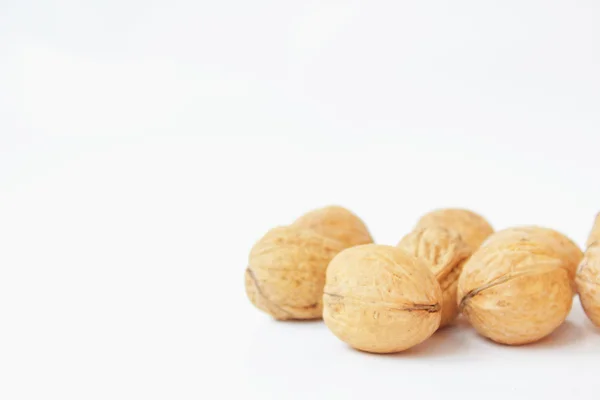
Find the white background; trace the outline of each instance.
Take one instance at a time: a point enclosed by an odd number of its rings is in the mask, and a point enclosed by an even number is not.
[[[253,399],[389,399],[596,398],[599,390],[600,331],[587,322],[577,302],[567,322],[547,340],[527,347],[497,346],[479,337],[464,323],[439,333],[419,347],[400,355],[376,356],[353,351],[330,334],[322,323],[277,323],[252,307],[244,296],[243,273],[251,245],[270,227],[287,223],[313,207],[341,203],[364,218],[378,243],[394,244],[411,229],[418,217],[432,208],[458,206],[480,211],[498,229],[517,224],[542,224],[565,232],[582,246],[600,204],[600,4],[593,0],[535,1],[105,1],[5,1],[0,1],[0,399],[218,399],[226,397]]]

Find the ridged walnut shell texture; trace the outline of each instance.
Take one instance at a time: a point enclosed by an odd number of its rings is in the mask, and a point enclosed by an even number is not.
[[[402,351],[418,344],[430,337],[440,325],[442,294],[436,278],[423,262],[396,247],[371,244],[367,244],[347,249],[337,255],[328,266],[324,298],[323,318],[329,329],[340,339],[356,349],[376,353],[389,353]]]
[[[577,271],[576,277],[576,281],[577,288],[582,305],[586,314],[593,324],[600,327],[600,232],[600,213],[596,218],[595,222],[587,242],[587,248],[583,259]]]
[[[440,209],[432,211],[424,215],[417,223],[415,230],[425,227],[436,226],[457,231],[465,242],[471,247],[474,252],[487,237],[493,233],[493,228],[483,217],[471,211],[463,209],[453,209]]]
[[[337,240],[343,243],[346,247],[350,247],[358,245],[372,243],[373,240],[364,222],[357,216],[350,211],[340,206],[329,206],[311,211],[305,214],[296,220],[293,225],[298,227],[310,229],[326,237]]]
[[[466,263],[459,279],[457,296],[460,308],[473,327],[482,335],[502,344],[516,345],[534,342],[552,333],[566,318],[571,308],[573,293],[569,276],[562,260],[539,252],[515,249],[510,246],[505,249],[494,247],[487,247],[483,245]]]
[[[577,268],[583,256],[581,249],[569,238],[561,233],[549,228],[537,226],[518,226],[499,231],[490,236],[480,247],[520,250],[533,252],[558,258],[563,262],[563,266],[567,271],[571,280],[574,279]]]
[[[426,227],[414,231],[407,235],[398,243],[397,247],[426,262],[436,277],[441,288],[443,296],[442,305],[441,328],[453,322],[459,312],[456,300],[458,279],[464,263],[471,254],[470,248],[461,238],[457,232],[438,227]]]
[[[326,269],[332,258],[345,247],[342,243],[322,236],[311,230],[290,226],[274,228],[257,242],[251,250],[245,276],[246,291],[249,298],[256,307],[280,320],[290,320],[317,319],[322,317],[322,298]]]

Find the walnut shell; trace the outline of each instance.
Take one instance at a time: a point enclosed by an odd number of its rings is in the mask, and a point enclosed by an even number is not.
[[[534,251],[550,256],[558,258],[563,261],[563,266],[569,274],[569,276],[573,281],[578,266],[583,256],[581,249],[570,239],[566,236],[552,229],[538,226],[519,226],[506,229],[496,232],[487,238],[480,247],[493,247],[507,249]]]
[[[489,235],[493,233],[493,228],[483,217],[471,211],[463,209],[438,209],[425,214],[417,223],[415,229],[431,226],[436,226],[454,230],[460,234],[462,238],[473,250],[477,249],[480,245]]]
[[[324,304],[323,317],[328,328],[340,339],[356,349],[376,353],[388,353],[402,351],[424,341],[434,333],[440,324],[442,294],[438,283],[433,274],[422,261],[395,247],[370,244],[345,249],[331,261],[327,271],[327,278],[323,299]]]
[[[587,242],[587,248],[583,259],[578,268],[575,281],[579,295],[581,303],[586,314],[593,324],[600,327],[600,227],[600,214],[597,215],[595,222]]]
[[[426,262],[438,280],[443,294],[442,305],[441,328],[453,322],[459,312],[456,300],[458,279],[463,265],[466,260],[471,254],[470,248],[461,238],[457,232],[438,227],[425,227],[412,232],[404,237],[397,246],[412,255]]]
[[[568,273],[560,259],[537,252],[511,249],[502,249],[481,246],[465,264],[459,279],[457,296],[460,309],[478,333],[499,343],[514,345],[534,342],[552,333],[566,318],[571,308],[573,294]]]
[[[298,218],[292,225],[313,230],[322,235],[339,241],[345,244],[345,247],[350,247],[362,244],[372,243],[373,240],[366,226],[362,220],[350,211],[340,206],[329,206],[311,211]]]
[[[289,226],[273,228],[255,244],[250,253],[248,264],[245,275],[246,292],[252,303],[258,308],[279,320],[304,319],[317,319],[322,317],[322,297],[327,265],[334,256],[344,248],[342,243],[322,236],[311,230]]]

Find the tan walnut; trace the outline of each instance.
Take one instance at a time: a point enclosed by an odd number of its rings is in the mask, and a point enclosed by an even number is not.
[[[449,208],[433,210],[421,217],[416,226],[415,230],[420,228],[434,226],[455,230],[460,234],[462,238],[473,250],[477,249],[486,238],[493,233],[493,228],[483,217],[471,211],[464,209],[458,209]]]
[[[459,279],[457,297],[459,308],[476,330],[482,335],[500,343],[514,345],[530,343],[538,340],[548,335],[564,322],[572,306],[573,291],[565,257],[561,257],[561,251],[555,251],[547,243],[538,242],[542,236],[535,230],[530,236],[514,235],[505,231],[496,232],[477,250],[465,264]]]
[[[596,217],[592,230],[588,238],[586,251],[583,259],[577,271],[575,280],[581,303],[586,314],[593,324],[600,327],[600,213]]]
[[[325,237],[311,230],[292,226],[274,228],[257,242],[251,250],[245,275],[245,284],[248,297],[256,307],[279,320],[290,320],[317,319],[322,317],[322,298],[326,269],[332,258],[345,247],[341,242]]]
[[[435,277],[424,262],[396,247],[371,244],[367,244],[346,249],[337,255],[328,266],[324,298],[323,318],[328,328],[340,339],[356,349],[376,353],[387,353],[403,351],[422,342],[431,336],[439,326],[441,318],[441,290]]]
[[[439,227],[425,227],[412,232],[404,237],[397,246],[412,255],[426,262],[438,280],[443,294],[441,323],[440,328],[453,322],[459,312],[456,300],[458,280],[463,264],[471,254],[470,248],[461,238],[457,232]]]
[[[313,230],[322,235],[342,242],[346,247],[350,247],[362,244],[372,243],[373,240],[364,222],[357,216],[350,211],[340,206],[330,206],[322,208],[316,209],[305,214],[296,220],[292,225]]]

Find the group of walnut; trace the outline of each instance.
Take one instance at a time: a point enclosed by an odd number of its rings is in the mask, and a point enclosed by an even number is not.
[[[301,320],[322,318],[327,326],[339,339],[360,350],[377,353],[399,352],[423,342],[438,329],[452,323],[460,312],[480,334],[499,343],[514,345],[531,343],[548,335],[564,322],[571,308],[574,295],[578,294],[585,311],[594,324],[600,326],[600,213],[596,219],[584,254],[574,242],[559,232],[538,226],[521,226],[494,232],[490,224],[480,215],[465,209],[439,209],[424,215],[412,231],[395,246],[375,244],[363,221],[345,208],[333,206],[307,212],[290,225],[273,228],[255,244],[250,253],[245,279],[247,296],[256,307],[279,320]]]

